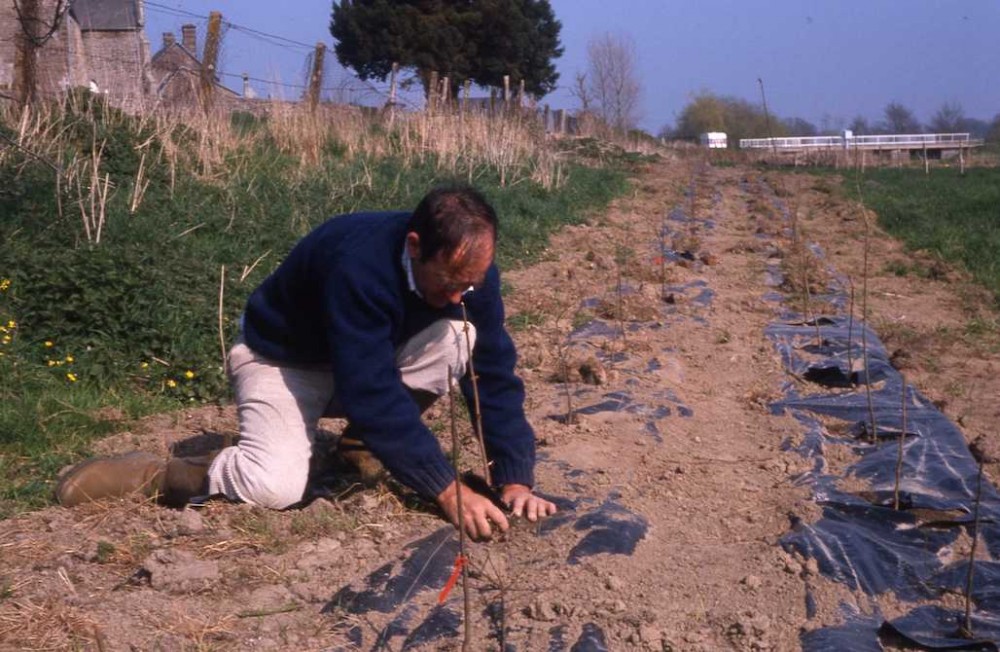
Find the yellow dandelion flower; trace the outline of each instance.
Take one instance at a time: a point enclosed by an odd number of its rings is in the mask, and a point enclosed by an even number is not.
[[[172,379],[167,379],[166,383],[169,388],[175,388],[177,385],[176,381]]]
[[[67,355],[65,358],[65,362],[69,363],[73,363],[75,360],[75,358],[71,355]]]
[[[2,339],[2,342],[5,344],[9,344],[11,341],[11,337],[8,335],[4,335]]]
[[[7,323],[7,327],[11,329],[13,329],[17,328],[17,322],[13,320],[9,320]]]
[[[77,377],[74,373],[68,373],[67,372],[66,377],[70,382],[77,382],[78,378]]]
[[[47,361],[47,366],[51,367],[56,365],[57,364],[55,360],[51,360],[51,359]]]
[[[187,370],[184,374],[185,378],[189,380],[194,378],[195,377],[195,373],[191,370]]]
[[[10,279],[5,278],[0,280],[0,292],[8,290],[11,285]]]
[[[149,367],[149,363],[147,362],[143,362],[140,364],[140,368],[145,369],[146,369]]]
[[[48,340],[47,339],[44,343],[44,345],[46,348],[50,348],[54,346],[54,344],[52,341]]]

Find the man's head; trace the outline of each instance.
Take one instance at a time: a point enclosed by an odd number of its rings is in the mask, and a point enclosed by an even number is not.
[[[497,230],[496,213],[479,192],[468,186],[454,185],[435,188],[423,198],[409,221],[406,242],[407,251],[412,260],[415,281],[426,302],[435,307],[457,304],[466,290],[482,283],[493,259]]]

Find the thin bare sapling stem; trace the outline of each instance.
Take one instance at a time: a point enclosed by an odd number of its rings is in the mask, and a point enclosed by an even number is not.
[[[666,245],[664,240],[666,233],[666,213],[661,218],[659,236],[659,265],[661,292],[660,293],[661,300],[666,299]]]
[[[467,566],[465,562],[466,556],[465,527],[461,477],[460,446],[457,424],[455,403],[451,369],[448,369],[448,387],[450,424],[452,439],[452,458],[456,479],[456,499],[458,515],[459,551],[459,563],[461,570],[462,587],[464,607],[464,635],[462,647],[463,652],[467,652],[470,648],[471,636],[471,597],[469,591]]]
[[[223,371],[226,367],[227,352],[225,345],[223,321],[224,323],[223,308],[226,273],[225,265],[223,264],[220,271],[220,282],[218,300],[218,332],[221,354],[221,360]]]
[[[567,358],[567,343],[561,342],[558,347],[558,353],[560,358],[566,402],[566,412],[565,425],[572,425],[575,421],[572,400],[572,392],[570,382],[570,375],[569,366]]]
[[[853,278],[848,276],[850,291],[848,323],[847,355],[848,367],[848,379],[852,386],[855,384],[853,378],[853,336],[855,293]]]
[[[803,319],[805,324],[812,320],[815,328],[817,348],[822,346],[822,342],[818,317],[810,314],[811,297],[810,286],[808,251],[799,223],[797,207],[791,207],[793,242],[793,250],[798,250],[801,274],[803,309]]]
[[[626,260],[626,253],[623,248],[619,247],[618,254],[616,257],[616,272],[617,316],[619,328],[621,332],[623,352],[627,347],[627,334],[625,325],[623,299],[623,281],[622,268]]]
[[[465,338],[468,358],[469,374],[473,389],[474,405],[474,416],[475,432],[480,453],[483,477],[488,486],[492,486],[491,473],[483,435],[482,418],[478,385],[473,359],[473,354],[469,324],[466,307],[464,300],[461,304],[463,317],[463,327]]]
[[[862,210],[865,228],[863,250],[862,316],[862,333],[861,331],[863,362],[867,403],[870,422],[870,429],[871,443],[877,444],[877,425],[874,408],[870,375],[870,361],[868,353],[868,346],[865,326],[867,325],[868,315],[867,305],[868,291],[870,238],[870,226],[868,214],[862,201]],[[857,190],[860,194],[860,184]]]
[[[969,562],[966,580],[964,620],[959,629],[959,636],[970,639],[974,638],[974,631],[971,618],[972,595],[974,586],[974,563],[977,549],[980,520],[980,508],[984,465],[988,462],[996,462],[995,458],[986,452],[984,438],[981,434],[970,444],[970,451],[978,463],[977,484],[973,515],[972,545],[969,555]]]
[[[871,232],[871,227],[868,212],[865,205],[860,178],[860,168],[855,169],[855,185],[862,217],[864,221],[862,296],[862,325],[861,334],[864,377],[871,432],[871,442],[877,445],[877,426],[873,402],[870,378],[870,370],[866,332],[865,333],[868,317],[867,303],[868,293],[869,259]]]
[[[907,406],[906,383],[905,375],[900,373],[902,387],[901,394],[901,429],[898,440],[898,447],[895,471],[894,506],[894,510],[899,511],[900,507],[900,489],[902,470],[904,455],[904,444],[906,435],[907,421]]]

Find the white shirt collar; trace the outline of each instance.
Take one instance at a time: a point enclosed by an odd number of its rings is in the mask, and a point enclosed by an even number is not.
[[[423,299],[423,296],[417,286],[413,275],[412,260],[408,253],[405,243],[400,261],[405,272],[409,289]]]

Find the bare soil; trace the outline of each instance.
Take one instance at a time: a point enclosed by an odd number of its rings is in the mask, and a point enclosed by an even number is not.
[[[864,213],[836,179],[667,159],[641,172],[631,194],[585,226],[567,228],[555,237],[541,263],[506,274],[508,314],[528,392],[527,410],[539,440],[538,490],[558,500],[562,511],[542,526],[517,522],[506,536],[467,548],[472,650],[797,650],[802,632],[842,622],[842,602],[891,616],[910,609],[890,596],[863,597],[819,574],[815,564],[785,553],[779,543],[795,519],[810,523],[820,517],[808,487],[794,480],[810,463],[783,444],[800,441],[802,425],[769,409],[787,383],[804,384],[787,373],[763,329],[778,318],[774,291],[783,290],[786,305],[809,300],[802,288],[821,289],[829,273],[863,278]],[[462,582],[438,604],[457,554],[457,538],[434,510],[393,485],[365,488],[342,472],[306,506],[278,513],[219,501],[178,511],[135,500],[45,510],[0,522],[0,649],[174,650],[243,649],[338,650],[460,649],[463,632]],[[972,437],[989,432],[999,415],[998,342],[989,297],[944,263],[912,253],[874,228],[869,243],[868,318],[909,380]],[[100,444],[106,453],[138,449],[185,455],[209,449],[236,435],[233,409],[205,407],[148,419]],[[316,451],[317,486],[330,476],[328,446],[344,424],[330,421]],[[795,245],[788,220],[771,208],[771,192],[797,215],[797,237],[820,246],[823,257]],[[427,417],[448,448],[451,433],[447,405],[437,405]],[[778,262],[789,280],[783,289],[768,285],[767,266]],[[463,418],[464,466],[479,469]],[[843,466],[849,452],[833,450],[828,463]],[[815,600],[815,611],[807,614],[807,589]]]

